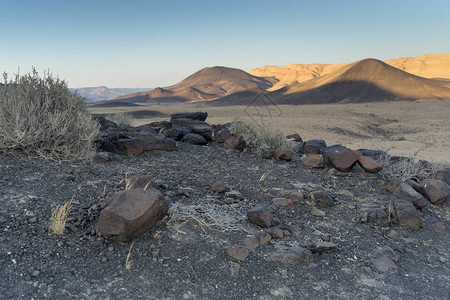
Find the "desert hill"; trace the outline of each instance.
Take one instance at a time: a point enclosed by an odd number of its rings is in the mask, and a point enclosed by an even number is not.
[[[450,88],[448,88],[448,82],[440,80],[423,78],[400,70],[389,65],[379,60],[373,59],[366,59],[354,63],[345,65],[334,71],[325,75],[300,83],[289,85],[267,95],[277,103],[284,104],[331,103],[346,103],[408,99],[450,98]]]
[[[189,102],[204,101],[216,99],[246,90],[259,89],[265,90],[271,87],[277,80],[272,78],[268,79],[251,75],[242,70],[231,68],[217,66],[202,69],[174,85],[162,88],[157,88],[151,91],[126,95],[114,98],[113,100],[118,100],[136,103],[169,102]]]
[[[297,82],[299,83],[328,74],[344,66],[349,65],[349,63],[343,63],[341,64],[293,64],[282,66],[265,66],[254,69],[248,72],[254,76],[267,77],[271,77],[279,80],[270,90],[274,91],[287,85],[293,84]],[[390,59],[384,62],[403,71],[422,77],[429,78],[443,78],[450,79],[450,53],[445,54],[428,54],[417,57],[407,57],[395,59]]]

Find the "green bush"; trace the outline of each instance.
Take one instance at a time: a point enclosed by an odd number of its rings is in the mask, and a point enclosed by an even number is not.
[[[70,91],[65,81],[54,77],[50,74],[44,74],[42,79],[34,68],[32,72],[21,77],[16,75],[14,79],[9,79],[7,73],[3,74],[4,84],[0,85],[0,151],[7,153],[17,152],[60,160],[70,160],[90,158],[94,152],[93,139],[98,132],[98,123],[92,119],[90,113],[86,110],[85,98],[78,94]]]
[[[283,132],[278,129],[273,129],[265,127],[259,126],[251,122],[234,120],[231,124],[229,128],[230,132],[235,135],[242,138],[245,142],[248,149],[255,152],[261,152],[267,149],[274,149],[286,145],[286,138]]]

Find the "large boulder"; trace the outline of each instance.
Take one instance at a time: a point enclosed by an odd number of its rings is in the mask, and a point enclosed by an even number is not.
[[[420,188],[422,192],[429,201],[434,204],[441,204],[450,199],[450,189],[449,185],[445,182],[441,180],[433,179],[425,179],[420,183]]]
[[[189,112],[185,113],[179,113],[171,114],[171,121],[173,121],[175,119],[189,119],[196,120],[205,121],[208,115],[208,113],[206,112]]]
[[[108,205],[100,212],[99,230],[101,234],[120,243],[127,243],[142,235],[152,228],[155,224],[167,214],[168,210],[168,205],[162,198],[161,193],[155,189],[130,189],[117,192],[112,197]]]
[[[401,182],[394,191],[393,194],[397,197],[406,200],[410,202],[416,207],[420,209],[424,207],[426,207],[425,206],[427,202],[425,198],[419,193],[410,185],[404,182]]]
[[[308,153],[318,154],[321,153],[322,149],[326,148],[327,146],[326,142],[324,140],[318,139],[307,140],[303,145],[303,150]]]
[[[138,132],[136,133],[130,133],[131,136],[135,138],[141,139],[144,147],[144,151],[162,150],[163,151],[172,151],[176,148],[176,144],[175,140],[163,136],[148,132]]]
[[[168,129],[162,131],[162,133],[165,137],[175,139],[173,140],[180,141],[186,135],[190,133],[192,133],[192,131],[190,128],[182,127],[177,125],[173,125],[172,128]]]
[[[190,128],[194,134],[195,133],[202,135],[206,140],[210,141],[212,138],[212,134],[213,130],[211,126],[205,122],[203,121],[192,119],[182,118],[178,118],[180,119],[171,119],[172,123],[182,127]]]
[[[207,144],[207,140],[202,136],[198,134],[194,133],[188,133],[182,138],[181,142],[190,143],[190,144],[199,145],[205,145]]]
[[[145,151],[144,150],[144,145],[142,140],[138,138],[124,138],[114,141],[114,144],[120,152],[122,152],[130,156],[135,156],[140,154]]]
[[[351,170],[358,160],[358,156],[351,150],[341,145],[334,145],[323,149],[322,148],[322,152],[331,166],[340,171],[346,172]]]

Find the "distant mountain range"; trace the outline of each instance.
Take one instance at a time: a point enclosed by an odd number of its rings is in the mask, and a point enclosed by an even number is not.
[[[100,86],[96,87],[86,87],[74,89],[72,88],[69,90],[76,91],[87,98],[87,103],[93,103],[101,101],[101,100],[105,100],[124,95],[144,91],[148,91],[152,88],[109,88],[105,86]]]
[[[408,99],[450,98],[450,54],[430,54],[414,58],[401,58],[384,62],[376,59],[365,59],[357,62],[341,64],[318,64],[302,65],[296,64],[278,67],[274,66],[267,66],[250,71],[251,74],[238,69],[223,67],[212,67],[202,69],[174,85],[143,92],[121,95],[98,104],[104,106],[174,103],[183,103],[202,102],[209,105],[244,105],[263,95],[274,103],[281,104],[295,104],[356,103],[374,101],[386,101]]]

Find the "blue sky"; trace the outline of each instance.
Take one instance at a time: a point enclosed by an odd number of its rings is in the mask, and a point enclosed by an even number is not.
[[[112,87],[149,87],[166,86],[177,82],[203,67],[221,65],[248,70],[265,65],[281,65],[293,63],[331,63],[350,62],[369,57],[385,59],[407,56],[417,56],[428,53],[450,53],[450,0],[441,0],[313,1],[187,1],[148,1],[82,0],[34,1],[0,0],[0,72],[16,73],[19,67],[22,74],[30,71],[33,66],[40,72],[49,69],[54,74],[68,81],[70,87],[79,87],[105,85]]]

